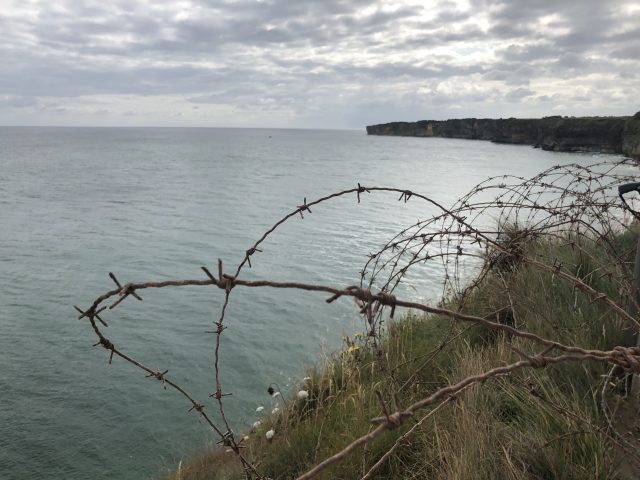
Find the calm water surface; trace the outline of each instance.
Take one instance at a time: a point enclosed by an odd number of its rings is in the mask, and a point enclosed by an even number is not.
[[[176,465],[183,456],[203,449],[214,438],[183,398],[118,359],[109,367],[107,351],[91,346],[96,340],[86,321],[78,321],[72,305],[87,307],[96,296],[114,286],[106,274],[112,270],[123,282],[202,277],[201,264],[214,268],[219,257],[231,271],[243,257],[244,252],[270,225],[303,201],[361,184],[412,189],[448,205],[482,179],[507,173],[529,176],[558,163],[593,162],[592,155],[550,153],[523,146],[511,146],[464,140],[372,137],[358,131],[303,131],[299,130],[0,128],[0,479],[154,478]],[[257,405],[271,406],[266,387],[273,381],[284,387],[304,375],[304,365],[312,363],[322,351],[339,347],[342,334],[361,328],[354,306],[346,300],[327,306],[321,296],[299,292],[245,291],[238,289],[232,295],[222,349],[222,379],[224,391],[234,392],[226,410],[238,430],[255,421]],[[365,195],[359,206],[354,195],[315,207],[312,214],[285,224],[254,257],[245,277],[303,281],[345,286],[356,283],[367,254],[387,241],[397,230],[435,212],[419,201],[399,202],[394,194]],[[223,297],[217,289],[194,287],[143,293],[144,302],[127,301],[107,315],[109,339],[153,368],[163,369],[215,412],[206,395],[215,390],[211,365],[213,336],[208,334]],[[411,295],[418,299],[435,298],[441,287],[439,273],[426,270],[411,280]]]

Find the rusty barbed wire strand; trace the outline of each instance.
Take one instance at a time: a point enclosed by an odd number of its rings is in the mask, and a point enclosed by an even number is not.
[[[222,289],[226,289],[229,282],[235,287],[289,289],[332,294],[324,301],[331,303],[342,297],[350,297],[358,299],[367,305],[372,307],[374,303],[385,306],[402,307],[427,313],[445,316],[459,320],[479,324],[493,330],[499,330],[514,336],[531,340],[541,345],[554,348],[561,351],[573,353],[599,355],[597,350],[586,350],[579,347],[565,345],[559,342],[547,339],[533,333],[519,330],[509,325],[491,321],[482,317],[467,314],[441,307],[435,307],[417,302],[399,299],[384,292],[375,293],[357,286],[351,286],[344,288],[338,288],[325,285],[293,282],[279,282],[267,280],[244,280],[227,277],[222,280],[173,280],[158,282],[130,283],[128,288],[135,290],[150,288],[215,285]]]

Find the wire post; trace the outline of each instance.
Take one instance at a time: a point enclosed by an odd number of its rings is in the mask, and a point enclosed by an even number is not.
[[[630,302],[629,312],[633,317],[638,318],[639,310],[638,305],[640,305],[640,236],[639,236],[637,245],[633,275],[632,288],[634,298]],[[635,400],[640,400],[640,375],[636,374],[632,374],[631,395]],[[635,346],[640,348],[640,336],[636,331],[635,336]]]
[[[636,250],[632,282],[632,297],[629,302],[629,314],[635,318],[638,318],[640,311],[639,307],[640,305],[640,236],[639,236]],[[640,220],[636,211],[634,211],[626,201],[624,195],[627,193],[635,191],[640,192],[640,182],[638,183],[629,183],[618,186],[619,195],[624,205],[634,216],[636,220]],[[640,401],[640,375],[633,373],[630,391],[631,397]],[[634,345],[640,348],[640,336],[637,331],[630,328],[627,338],[628,345]]]

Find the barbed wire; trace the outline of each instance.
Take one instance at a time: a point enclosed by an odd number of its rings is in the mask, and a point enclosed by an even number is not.
[[[121,283],[113,272],[108,274],[117,287],[100,295],[85,309],[75,306],[80,319],[87,319],[97,338],[97,343],[109,352],[109,364],[115,355],[144,371],[146,375],[179,392],[219,437],[218,443],[232,450],[241,464],[247,479],[266,479],[243,451],[243,439],[237,440],[223,407],[230,392],[223,389],[220,356],[227,312],[236,288],[268,288],[323,293],[328,304],[346,296],[355,300],[374,350],[379,350],[386,318],[393,318],[397,308],[405,308],[476,325],[529,341],[543,349],[542,353],[529,355],[512,345],[513,352],[522,360],[466,378],[455,384],[444,387],[404,408],[389,412],[381,396],[380,403],[384,415],[370,420],[377,427],[302,475],[300,479],[312,478],[388,430],[396,428],[417,412],[439,402],[438,406],[424,416],[423,421],[469,386],[525,368],[543,368],[551,364],[592,361],[613,365],[630,372],[640,373],[640,349],[629,345],[619,345],[610,350],[589,349],[565,343],[492,319],[496,312],[483,316],[467,312],[467,300],[491,272],[503,272],[522,263],[548,273],[613,313],[633,332],[640,332],[640,323],[620,301],[628,301],[640,308],[631,286],[632,272],[629,266],[627,252],[621,252],[615,237],[630,228],[629,216],[613,191],[619,184],[633,180],[636,172],[632,163],[624,160],[586,165],[571,164],[553,167],[529,179],[515,176],[492,177],[482,182],[448,208],[427,196],[406,189],[361,185],[302,203],[275,223],[246,250],[233,274],[225,273],[222,260],[218,260],[216,275],[206,266],[202,267],[203,277],[193,279]],[[251,257],[264,251],[259,248],[280,226],[294,218],[313,213],[311,208],[344,196],[355,195],[358,204],[369,194],[392,194],[402,203],[419,200],[436,209],[436,213],[402,230],[369,255],[360,273],[359,284],[343,287],[313,283],[267,280],[246,280],[240,277],[245,267],[252,268]],[[106,315],[129,297],[142,301],[141,290],[185,286],[217,287],[224,297],[216,322],[213,365],[215,390],[210,396],[217,404],[221,423],[215,423],[200,402],[168,376],[168,370],[152,369],[118,347],[106,337],[103,328],[108,326]],[[397,291],[406,280],[408,272],[429,265],[441,272],[443,280],[442,300],[438,305],[402,298]],[[526,242],[561,239],[589,259],[593,266],[590,272],[575,271],[558,260],[525,252]],[[600,290],[589,278],[595,273],[610,278],[621,294],[613,298]],[[415,369],[424,368],[448,343],[443,337],[442,346]],[[393,449],[375,463],[366,479],[392,454]],[[410,381],[395,381],[397,394]],[[591,253],[595,244],[605,254],[599,257]],[[514,310],[511,298],[508,305],[501,308]]]

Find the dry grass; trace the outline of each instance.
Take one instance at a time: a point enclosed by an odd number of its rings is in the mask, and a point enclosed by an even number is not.
[[[373,476],[388,479],[432,478],[457,480],[490,479],[619,479],[619,462],[599,406],[599,393],[607,366],[584,362],[517,372],[471,387],[422,424]],[[299,387],[309,390],[309,399],[289,401],[290,408],[267,418],[259,428],[249,434],[246,452],[261,473],[273,478],[293,478],[342,448],[372,428],[369,419],[380,415],[381,407],[375,392],[382,392],[388,404],[393,401],[388,392],[397,392],[398,402],[404,406],[446,385],[518,358],[512,347],[536,354],[528,342],[435,316],[415,316],[410,313],[388,327],[380,355],[368,348],[362,337],[355,342],[361,348],[349,354],[346,347],[309,372],[311,379]],[[465,310],[476,314],[493,315],[498,319],[538,334],[588,348],[608,348],[623,341],[622,323],[603,305],[595,303],[549,273],[522,264],[491,272],[466,302]],[[619,296],[613,283],[594,274],[588,257],[569,245],[547,240],[526,244],[527,255],[558,259],[611,298]],[[175,480],[242,478],[242,471],[232,455],[219,449],[185,461],[168,479]],[[388,432],[340,464],[327,470],[321,478],[342,479],[361,478],[411,425]],[[621,249],[632,250],[634,237],[620,238]],[[274,428],[275,437],[268,442],[264,432]]]

